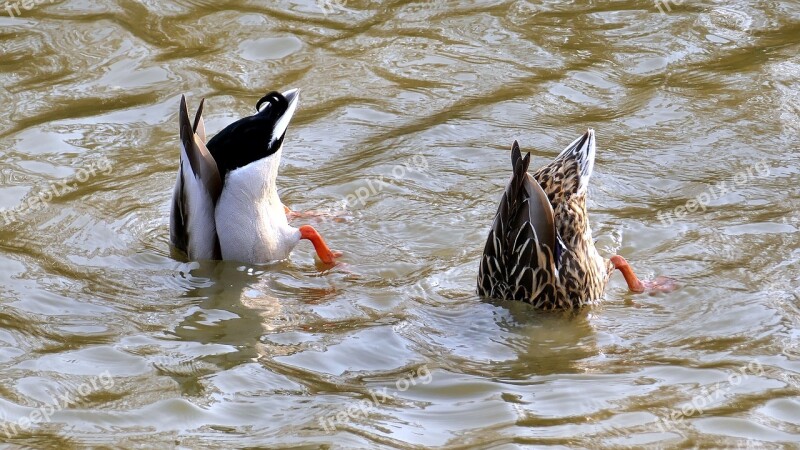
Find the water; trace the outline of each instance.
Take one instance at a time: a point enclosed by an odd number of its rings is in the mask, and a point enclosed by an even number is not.
[[[449,447],[762,447],[797,446],[800,439],[800,347],[798,141],[800,130],[800,5],[796,2],[667,2],[659,10],[651,1],[331,2],[323,9],[311,0],[263,2],[116,2],[67,0],[41,3],[13,18],[0,9],[0,180],[0,374],[0,442],[25,447],[103,446],[147,447]],[[318,210],[337,219],[309,220],[335,249],[344,251],[343,265],[329,270],[315,264],[312,247],[303,242],[289,261],[266,267],[180,261],[169,255],[168,204],[178,159],[177,112],[181,93],[193,107],[205,96],[207,127],[211,133],[250,111],[265,91],[300,87],[301,103],[287,137],[279,186],[283,201],[297,211]],[[523,305],[481,300],[474,293],[479,256],[501,191],[510,173],[509,148],[515,138],[537,166],[545,163],[588,127],[596,128],[599,145],[589,202],[592,226],[602,255],[623,254],[642,278],[665,274],[679,279],[684,287],[669,295],[630,295],[620,275],[614,275],[603,305],[573,314],[536,313]]]

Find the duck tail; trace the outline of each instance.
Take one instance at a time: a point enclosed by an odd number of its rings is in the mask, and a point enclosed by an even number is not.
[[[569,160],[575,162],[578,178],[577,194],[583,194],[587,192],[589,180],[593,171],[596,148],[594,130],[590,128],[587,132],[568,145],[558,156],[555,161],[564,162]]]
[[[193,130],[198,136],[203,143],[207,142],[206,135],[205,126],[204,121],[202,116],[204,105],[204,99],[203,97],[196,112],[193,126]]]
[[[524,189],[524,184],[527,180],[527,173],[530,162],[530,153],[526,153],[525,157],[522,157],[520,148],[517,141],[515,140],[512,146],[512,151],[511,156],[513,173],[511,181],[508,185],[507,190],[508,199],[518,199],[520,195],[520,191]]]
[[[509,182],[506,187],[505,194],[501,201],[495,218],[497,235],[508,238],[508,231],[512,230],[520,226],[520,221],[527,220],[527,214],[520,214],[520,208],[527,199],[528,195],[525,185],[528,177],[527,171],[530,163],[530,152],[523,157],[517,141],[515,140],[512,146],[511,158],[513,174]]]
[[[205,144],[195,132],[199,129],[205,135],[204,125],[202,119],[203,101],[198,109],[194,122],[190,122],[185,96],[182,95],[179,116],[180,137],[184,153],[187,157],[194,175],[200,179],[214,202],[218,199],[222,188],[222,182],[216,162],[210,153]]]

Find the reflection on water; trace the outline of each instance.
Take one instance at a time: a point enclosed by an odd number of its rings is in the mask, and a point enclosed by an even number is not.
[[[33,447],[100,446],[267,447],[335,444],[342,447],[617,446],[786,447],[800,441],[800,328],[797,137],[800,132],[800,63],[797,39],[800,6],[794,2],[614,2],[409,2],[289,0],[269,5],[197,2],[40,2],[12,17],[0,8],[0,149],[0,375],[0,442]],[[279,184],[283,201],[296,210],[319,210],[331,218],[312,223],[344,257],[334,270],[315,265],[312,247],[301,243],[290,260],[269,266],[184,261],[169,254],[168,205],[178,157],[177,111],[180,95],[208,102],[207,129],[213,133],[250,110],[265,91],[295,87],[304,93],[287,138]],[[540,166],[587,126],[597,129],[599,144],[589,203],[598,248],[603,255],[623,254],[644,277],[663,273],[680,279],[685,287],[667,296],[633,296],[615,275],[602,305],[575,313],[539,313],[519,304],[481,300],[474,293],[478,257],[509,170],[508,149],[515,138]]]

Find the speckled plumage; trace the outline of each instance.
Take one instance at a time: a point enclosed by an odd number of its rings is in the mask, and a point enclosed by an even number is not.
[[[595,149],[594,132],[590,129],[561,152],[555,160],[531,174],[527,172],[530,159],[529,153],[523,158],[516,141],[512,148],[513,175],[500,202],[481,258],[477,286],[479,295],[494,298],[525,301],[540,309],[566,309],[575,308],[600,299],[614,266],[599,255],[594,246],[586,209],[587,185],[593,169]]]

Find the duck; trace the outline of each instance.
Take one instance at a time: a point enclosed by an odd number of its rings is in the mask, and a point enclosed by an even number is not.
[[[275,91],[267,93],[256,103],[256,113],[233,122],[207,141],[203,116],[204,98],[191,121],[185,96],[181,96],[179,113],[180,155],[178,171],[172,198],[170,220],[170,240],[172,245],[193,260],[231,260],[251,264],[263,264],[286,259],[300,240],[310,240],[319,258],[324,264],[333,264],[341,253],[332,251],[317,231],[310,224],[296,228],[289,225],[287,215],[292,211],[282,203],[279,197],[276,182],[285,134],[298,105],[299,90],[293,89],[282,93]]]
[[[530,153],[522,156],[518,142],[514,141],[511,151],[512,176],[504,191],[492,223],[480,261],[477,282],[477,291],[480,296],[504,300],[516,300],[530,303],[534,308],[547,310],[574,309],[600,301],[613,270],[618,270],[622,273],[631,292],[669,292],[675,288],[674,280],[666,277],[643,281],[638,278],[624,257],[615,255],[608,259],[602,257],[595,247],[586,206],[589,180],[593,171],[596,148],[594,129],[589,130],[568,145],[554,160],[532,173],[528,173]]]

